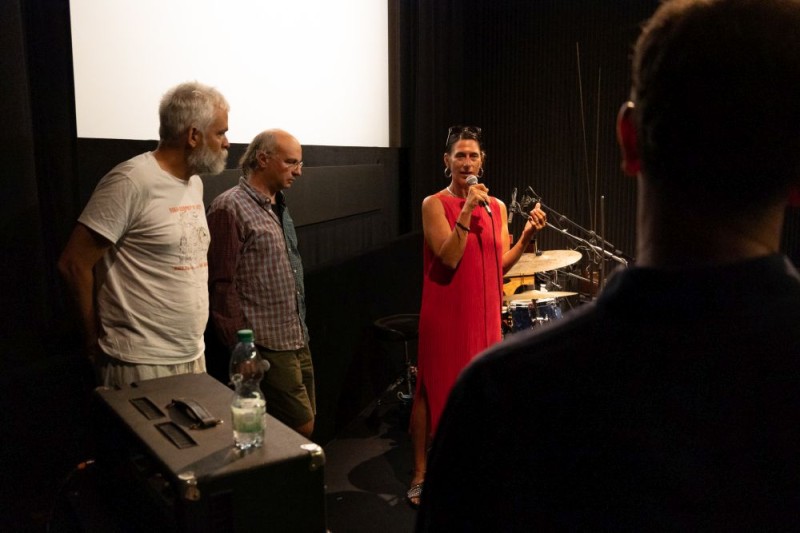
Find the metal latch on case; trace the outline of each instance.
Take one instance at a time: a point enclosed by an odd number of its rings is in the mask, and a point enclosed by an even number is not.
[[[310,461],[309,470],[314,471],[324,466],[326,462],[325,454],[321,446],[313,443],[301,445],[301,448],[309,452],[310,457]]]

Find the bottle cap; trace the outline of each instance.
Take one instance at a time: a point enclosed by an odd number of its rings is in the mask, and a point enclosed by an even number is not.
[[[239,342],[253,342],[254,338],[253,330],[248,329],[237,330],[237,335]]]

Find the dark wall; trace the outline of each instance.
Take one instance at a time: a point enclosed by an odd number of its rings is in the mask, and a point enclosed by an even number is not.
[[[401,226],[401,217],[408,217],[408,203],[402,204],[398,201],[401,191],[408,188],[408,176],[400,172],[400,150],[396,148],[359,147],[303,146],[304,173],[286,193],[287,200],[298,227],[299,246],[306,270],[313,270],[324,265],[331,265],[386,244],[409,230]],[[76,178],[78,193],[76,212],[83,208],[97,183],[113,166],[138,154],[156,148],[157,141],[94,139],[79,138],[77,142],[77,169]],[[238,182],[236,165],[246,148],[246,144],[234,144],[230,147],[226,172],[218,179],[213,176],[204,177],[207,200]]]
[[[68,470],[90,452],[85,423],[87,415],[86,391],[91,390],[91,375],[85,362],[69,350],[73,340],[64,296],[54,265],[74,215],[71,210],[75,192],[74,169],[74,127],[68,10],[66,1],[9,0],[0,3],[0,76],[3,87],[0,109],[5,121],[0,152],[1,187],[4,206],[0,213],[0,293],[2,300],[0,327],[0,425],[0,460],[4,466],[4,480],[0,489],[0,503],[5,510],[1,530],[30,530],[33,524],[42,525],[51,510],[52,495]]]
[[[614,136],[614,120],[620,104],[627,98],[629,87],[629,53],[641,22],[655,9],[656,0],[624,0],[609,2],[551,0],[488,2],[480,0],[417,1],[417,66],[414,118],[413,176],[414,221],[418,221],[421,199],[445,186],[442,158],[447,127],[453,124],[481,125],[487,154],[484,181],[494,195],[508,203],[514,187],[521,191],[530,186],[543,197],[545,204],[588,228],[598,229],[599,196],[606,196],[606,238],[627,252],[633,254],[634,182],[621,176]],[[549,229],[540,235],[540,246],[546,249],[565,249],[571,244]],[[513,230],[518,234],[522,226],[515,224]]]
[[[372,324],[377,318],[400,313],[417,313],[419,309],[422,283],[422,236],[418,233],[410,233],[386,245],[333,265],[306,272],[306,289],[308,296],[307,324],[312,337],[310,342],[317,381],[318,418],[314,436],[324,443],[331,438],[384,390],[394,378],[400,375],[399,348],[379,341]]]
[[[39,280],[44,279],[45,263],[39,200],[35,176],[33,132],[30,101],[30,90],[25,70],[18,68],[19,58],[23,56],[24,33],[19,1],[10,1],[0,4],[0,20],[7,21],[8,31],[0,31],[0,44],[6,53],[0,54],[0,71],[3,77],[4,98],[0,98],[0,112],[8,123],[2,134],[2,168],[3,178],[0,182],[0,193],[7,201],[4,209],[0,210],[0,266],[4,275],[0,277],[0,291],[3,295],[3,307],[9,309],[3,313],[3,331],[7,340],[9,331],[21,330],[32,333],[34,315],[37,320],[45,301],[45,287]],[[15,287],[24,279],[37,280],[28,284],[28,290],[22,291]]]
[[[58,330],[63,310],[54,264],[59,245],[68,231],[64,222],[72,217],[71,204],[74,188],[74,110],[72,99],[71,49],[66,1],[43,2],[10,0],[1,4],[0,41],[4,46],[0,65],[3,82],[3,95],[0,105],[8,127],[3,128],[0,166],[3,178],[0,184],[6,202],[0,218],[0,235],[2,275],[0,285],[4,303],[3,340],[17,343],[18,349],[8,356],[23,359],[41,351],[38,346],[43,328],[48,332]]]
[[[482,126],[487,159],[485,181],[492,194],[508,203],[514,187],[521,191],[530,186],[543,197],[545,204],[590,230],[602,231],[601,200],[603,196],[605,237],[628,255],[635,255],[635,180],[622,176],[615,138],[615,118],[620,105],[628,98],[630,83],[630,54],[642,22],[650,16],[659,2],[655,0],[502,0],[400,0],[404,8],[403,43],[409,47],[401,56],[405,69],[401,94],[407,103],[402,130],[410,142],[412,224],[419,229],[421,200],[445,186],[442,158],[447,127],[456,123]],[[800,210],[792,211],[787,221],[783,249],[800,264]],[[544,250],[569,248],[574,244],[550,228],[540,233],[539,244]],[[518,216],[511,230],[518,235],[523,227]]]

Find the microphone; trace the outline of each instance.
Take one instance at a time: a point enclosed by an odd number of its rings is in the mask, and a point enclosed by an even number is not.
[[[516,209],[517,202],[516,201],[517,192],[517,188],[515,187],[512,192],[511,200],[509,204],[508,224],[511,225]]]
[[[471,175],[466,178],[466,183],[471,186],[478,184],[478,179],[475,175]],[[489,204],[481,200],[480,205],[485,208],[486,211],[491,217],[492,213]]]

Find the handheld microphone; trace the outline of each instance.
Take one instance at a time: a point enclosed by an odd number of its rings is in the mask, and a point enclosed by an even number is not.
[[[478,184],[478,179],[475,175],[471,175],[466,178],[466,183],[471,186]],[[480,205],[485,208],[486,211],[491,217],[492,213],[488,202],[480,201]]]

